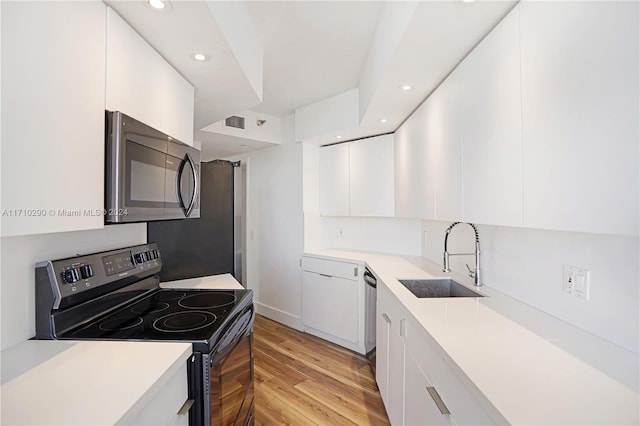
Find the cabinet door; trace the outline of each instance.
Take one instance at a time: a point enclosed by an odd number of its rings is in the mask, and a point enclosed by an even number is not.
[[[394,176],[395,216],[406,218],[435,219],[435,166],[434,156],[431,151],[433,139],[427,137],[431,122],[427,120],[432,108],[428,99],[403,124],[394,135]]]
[[[436,220],[459,221],[463,220],[463,127],[465,107],[463,76],[459,69],[455,69],[449,76],[431,96],[425,103],[429,106],[425,120],[427,128],[427,140],[430,147],[431,158],[428,164],[434,169],[435,215]]]
[[[176,71],[141,37],[114,11],[109,7],[107,25],[107,69],[106,92],[106,109],[114,111],[118,110],[187,144],[193,145],[194,88]]]
[[[105,5],[100,1],[62,2],[2,2],[2,24],[2,206],[5,213],[2,218],[2,236],[23,235],[103,228],[104,219],[100,213],[104,206],[105,13]]]
[[[359,309],[358,296],[359,280],[353,280],[311,272],[303,271],[303,301],[302,308],[304,325],[352,343],[358,343],[358,327]]]
[[[378,319],[377,324],[384,328],[378,335],[387,341],[377,342],[377,346],[386,343],[386,353],[379,355],[376,350],[377,363],[376,376],[388,416],[392,425],[403,424],[404,413],[405,347],[404,340],[406,320],[404,314],[404,310],[397,300],[388,291],[378,280]],[[382,359],[378,357],[382,355]]]
[[[364,139],[349,143],[349,177],[350,187],[349,191],[350,201],[350,216],[394,216],[394,169],[393,135],[385,135],[377,137]]]
[[[326,216],[349,216],[349,145],[346,143],[334,145],[320,148],[319,153],[319,178],[320,182],[319,195],[319,206],[320,214]]]
[[[463,158],[464,169],[463,184],[464,221],[511,226],[522,226],[523,220],[521,111],[520,80],[519,13],[517,6],[471,53],[460,65],[459,70],[464,81],[464,115]]]
[[[376,309],[376,381],[385,407],[389,408],[389,341],[391,321],[387,313],[388,299],[382,292],[382,287],[378,285]]]
[[[455,424],[452,418],[451,414],[443,414],[438,407],[429,393],[427,389],[432,386],[428,379],[419,367],[412,353],[407,351],[405,362],[405,370],[406,374],[405,387],[405,403],[404,424],[409,426],[424,425],[448,425]]]
[[[640,153],[639,102],[639,2],[588,2],[525,2],[521,4],[523,135],[524,151],[524,191],[525,227],[615,234],[634,235],[639,234]]]

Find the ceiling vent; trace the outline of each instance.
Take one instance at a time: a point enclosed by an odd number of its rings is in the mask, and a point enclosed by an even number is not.
[[[236,116],[232,116],[225,119],[225,126],[227,127],[231,127],[241,129],[245,129],[245,118],[243,117]]]

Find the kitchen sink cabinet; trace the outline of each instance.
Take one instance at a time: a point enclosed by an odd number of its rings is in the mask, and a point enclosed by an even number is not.
[[[334,261],[305,256],[302,260],[302,318],[305,332],[312,334],[365,355],[364,314],[364,282],[362,278],[361,266],[355,263]]]
[[[2,187],[2,236],[27,235],[103,228],[104,189],[105,24],[106,6],[100,1],[65,2],[16,2],[1,3],[2,75],[2,182],[13,182]]]
[[[406,323],[405,312],[402,306],[378,279],[376,317],[376,381],[391,424],[396,425],[404,424],[405,384],[405,331]]]
[[[390,217],[394,215],[394,142],[393,135],[384,135],[351,142],[322,147],[319,154],[319,173],[320,185],[319,210],[321,215],[328,216]]]
[[[524,218],[526,227],[637,236],[639,232],[640,154],[639,150],[640,130],[638,124],[640,98],[639,89],[639,45],[638,30],[639,2],[634,2],[521,2],[523,147],[524,161]]]
[[[112,9],[108,7],[107,14],[106,110],[120,111],[189,145],[193,145],[194,88]]]

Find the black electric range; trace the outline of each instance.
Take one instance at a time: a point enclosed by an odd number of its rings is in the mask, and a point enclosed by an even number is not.
[[[209,290],[183,290],[159,289],[159,290],[133,303],[109,313],[98,319],[64,333],[57,338],[61,339],[84,340],[145,340],[192,342],[195,350],[201,352],[208,352],[213,349],[213,345],[228,317],[232,317],[234,312],[244,307],[244,299],[250,292],[246,290],[213,291]]]
[[[190,426],[221,424],[232,406],[239,423],[250,424],[253,418],[253,365],[252,336],[254,315],[252,290],[160,289],[158,273],[162,266],[162,258],[157,246],[152,243],[137,246],[63,259],[41,262],[36,265],[36,339],[159,341],[191,342],[193,347],[193,355],[188,362],[189,396],[195,403],[190,412]],[[244,386],[230,390],[222,388],[229,380],[221,380],[227,371],[233,371],[236,383],[241,382]]]

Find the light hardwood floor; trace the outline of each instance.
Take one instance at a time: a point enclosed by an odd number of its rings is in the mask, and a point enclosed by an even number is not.
[[[255,426],[280,424],[301,425],[390,425],[382,401],[366,358],[356,353],[310,335],[295,330],[261,316],[257,315],[254,330],[255,408]]]

